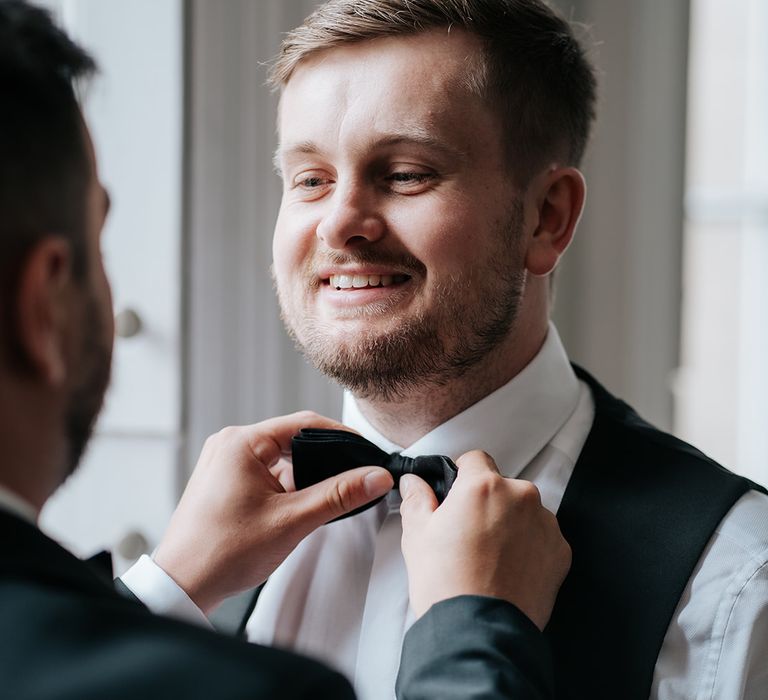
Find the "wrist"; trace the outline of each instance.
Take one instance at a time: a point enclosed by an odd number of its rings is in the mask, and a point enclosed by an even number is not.
[[[206,579],[189,570],[178,559],[162,549],[162,544],[152,555],[152,559],[157,566],[164,571],[201,611],[206,617],[222,602],[223,597],[217,596],[207,583]]]
[[[187,594],[150,556],[145,554],[127,571],[119,578],[125,588],[129,591],[151,611],[155,614],[180,620],[185,622],[204,627],[211,627],[208,618],[196,604]]]

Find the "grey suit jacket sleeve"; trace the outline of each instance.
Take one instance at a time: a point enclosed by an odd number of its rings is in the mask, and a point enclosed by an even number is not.
[[[553,673],[549,650],[542,634],[534,624],[515,606],[500,599],[478,596],[462,596],[437,603],[411,627],[405,638],[396,688],[397,700],[474,700],[483,699],[542,700],[554,698]]]

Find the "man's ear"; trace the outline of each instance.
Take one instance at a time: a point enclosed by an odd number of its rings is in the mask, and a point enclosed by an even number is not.
[[[59,386],[66,380],[67,368],[67,344],[72,332],[74,291],[70,243],[60,237],[47,236],[34,246],[23,262],[19,277],[15,319],[20,345],[32,367],[46,383],[52,386]]]
[[[559,259],[570,243],[583,208],[586,192],[586,186],[584,178],[580,171],[572,167],[559,167],[547,171],[536,178],[529,189],[537,209],[538,224],[528,244],[526,255],[526,268],[532,275],[543,276],[550,274],[554,269]]]

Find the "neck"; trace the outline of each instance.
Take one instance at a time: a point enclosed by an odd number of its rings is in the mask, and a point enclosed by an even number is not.
[[[404,448],[409,446],[441,424],[465,410],[507,383],[526,367],[541,349],[547,334],[547,322],[534,325],[517,324],[506,340],[490,353],[479,363],[460,376],[444,383],[438,383],[432,379],[414,387],[406,394],[393,399],[384,400],[375,397],[363,398],[355,397],[358,407],[369,423],[387,439]]]
[[[10,392],[2,398],[10,398],[0,406],[0,485],[27,502],[39,513],[48,498],[63,481],[63,469],[65,449],[65,442],[55,419],[55,413],[52,409],[50,397],[24,396],[17,392]]]

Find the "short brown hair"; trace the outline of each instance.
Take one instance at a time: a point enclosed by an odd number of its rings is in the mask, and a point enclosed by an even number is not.
[[[277,87],[286,85],[300,62],[316,53],[344,45],[387,36],[414,34],[437,28],[460,28],[479,37],[485,46],[479,69],[467,78],[475,90],[495,103],[500,111],[506,133],[511,167],[519,184],[523,185],[552,158],[578,167],[584,152],[595,115],[596,85],[594,71],[570,24],[541,0],[328,0],[309,16],[302,25],[287,34],[270,72],[270,82]]]
[[[57,27],[48,11],[19,0],[0,0],[0,181],[0,353],[9,346],[13,355],[20,355],[12,329],[12,314],[19,274],[26,256],[45,235],[58,235],[69,241],[72,253],[72,272],[77,280],[84,281],[87,269],[85,224],[87,191],[91,169],[87,151],[85,131],[75,89],[79,81],[87,79],[96,69],[92,58]]]

